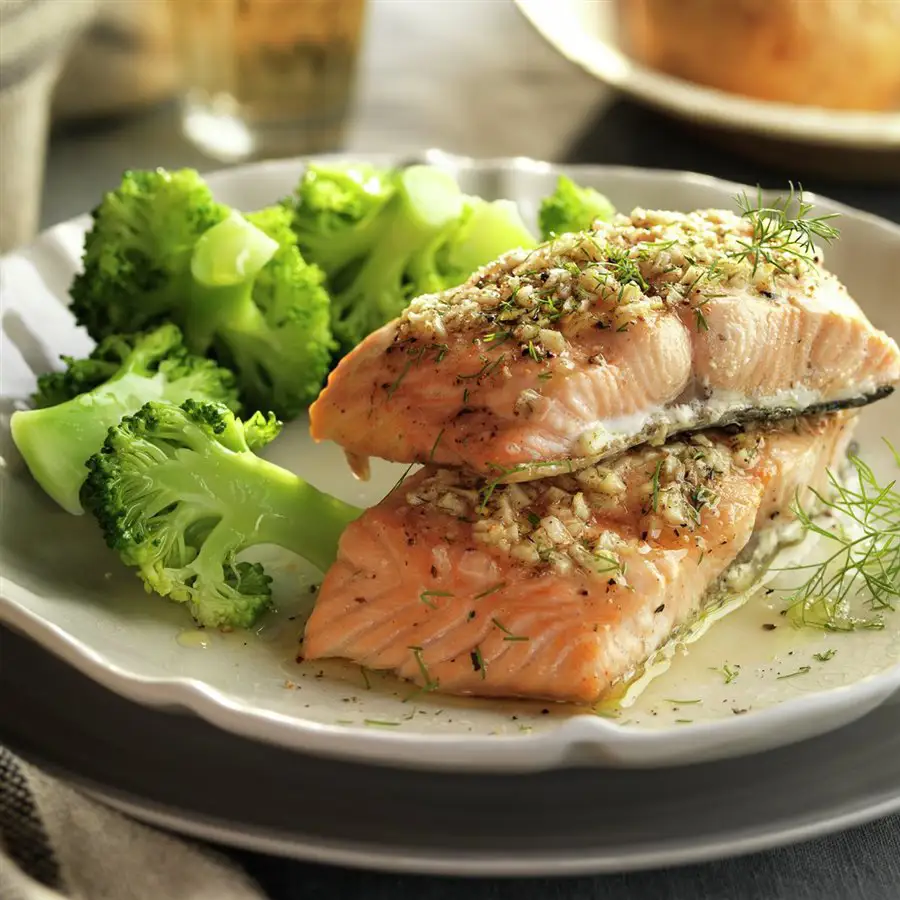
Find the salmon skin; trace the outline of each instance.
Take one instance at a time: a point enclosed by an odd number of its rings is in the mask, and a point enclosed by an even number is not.
[[[459,467],[512,482],[590,465],[634,445],[709,426],[777,419],[866,404],[889,394],[900,377],[900,351],[892,339],[872,326],[837,278],[824,269],[820,250],[795,244],[753,250],[753,220],[718,209],[683,213],[637,210],[585,233],[564,235],[529,252],[513,251],[477,272],[461,287],[415,299],[401,317],[370,336],[339,363],[311,411],[312,437],[342,444],[358,474],[365,478],[367,457]]]
[[[750,428],[743,432],[710,431],[658,447],[644,447],[574,473],[521,483],[484,482],[459,470],[424,467],[347,528],[341,539],[338,560],[327,574],[304,634],[305,658],[345,657],[371,669],[391,670],[425,689],[460,694],[593,702],[635,672],[671,636],[694,621],[743,549],[773,522],[791,518],[791,501],[809,485],[820,490],[828,485],[827,472],[845,457],[854,419],[850,412]]]

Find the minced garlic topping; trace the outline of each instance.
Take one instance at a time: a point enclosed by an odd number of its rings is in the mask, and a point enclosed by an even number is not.
[[[704,210],[684,213],[635,209],[630,216],[616,215],[611,222],[596,222],[594,231],[563,235],[530,251],[512,251],[477,272],[460,287],[414,299],[401,317],[397,340],[423,338],[441,342],[450,333],[469,332],[486,344],[514,341],[536,361],[563,354],[569,338],[585,327],[623,330],[657,310],[686,303],[695,309],[698,329],[705,326],[701,308],[712,296],[745,288],[773,300],[777,278],[819,273],[819,255],[809,260],[785,234],[778,243],[768,243],[762,255],[750,251],[755,227],[749,219],[724,210]]]
[[[630,506],[637,500],[641,543],[658,538],[664,528],[679,528],[689,535],[700,522],[703,509],[717,514],[719,478],[727,472],[751,467],[764,439],[761,433],[752,431],[713,440],[702,434],[658,448],[646,448],[573,473],[522,483],[479,482],[473,476],[457,470],[437,470],[405,496],[412,507],[426,507],[473,523],[473,534],[477,541],[495,548],[528,566],[547,567],[564,574],[575,568],[623,584],[628,582],[619,552],[626,542],[610,528],[607,513],[625,508],[626,492]]]

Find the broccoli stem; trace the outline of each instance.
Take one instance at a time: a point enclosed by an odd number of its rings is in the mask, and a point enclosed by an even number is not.
[[[208,518],[218,522],[204,542],[198,558],[190,567],[198,570],[221,565],[221,561],[252,545],[274,544],[298,555],[324,571],[335,561],[340,537],[347,525],[361,514],[362,510],[321,492],[293,473],[247,452],[237,453],[217,445],[199,454],[179,454],[154,468],[153,479],[166,493],[207,512]]]
[[[379,236],[362,266],[356,271],[352,285],[332,298],[333,310],[338,332],[361,332],[354,339],[344,339],[348,349],[368,333],[399,314],[408,301],[403,289],[404,275],[411,261],[461,215],[465,199],[452,175],[427,166],[413,166],[403,171],[398,180],[399,190],[392,200]],[[360,326],[354,321],[363,318],[372,321],[372,327]],[[377,315],[371,315],[371,305],[377,309]]]
[[[447,261],[449,265],[463,273],[471,273],[486,263],[514,248],[532,248],[536,242],[523,223],[516,204],[510,201],[498,200],[493,202],[477,202],[468,221],[464,226],[462,239],[453,245]]]
[[[253,288],[256,277],[278,250],[280,244],[233,210],[228,218],[208,230],[197,243],[191,261],[191,271],[194,281],[191,289],[185,324],[185,332],[188,344],[195,353],[207,354],[216,335],[226,328],[249,334],[264,334],[269,330],[263,315],[253,298]]]
[[[127,372],[96,390],[55,406],[32,410],[17,411],[11,418],[10,426],[13,439],[35,479],[47,494],[69,513],[79,515],[84,512],[79,496],[81,486],[87,475],[86,460],[100,449],[110,427],[117,425],[124,416],[132,415],[148,401],[165,399],[166,380],[161,374],[150,377]]]
[[[216,336],[225,331],[237,331],[249,334],[265,334],[268,330],[267,322],[252,297],[253,280],[239,284],[214,287],[195,282],[191,292],[191,301],[188,308],[184,329],[186,340],[193,353],[207,354]]]
[[[292,473],[260,458],[259,465],[266,484],[270,488],[265,497],[267,508],[256,524],[261,542],[275,544],[304,558],[324,572],[335,562],[340,537],[348,525],[362,514],[363,510],[322,492]]]

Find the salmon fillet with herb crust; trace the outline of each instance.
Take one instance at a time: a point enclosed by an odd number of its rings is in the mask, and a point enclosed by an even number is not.
[[[791,519],[790,501],[809,486],[823,490],[827,484],[826,468],[838,466],[845,455],[853,424],[852,412],[755,426],[734,435],[716,429],[659,447],[644,447],[577,472],[524,483],[487,483],[458,470],[425,468],[403,482],[381,502],[348,527],[341,538],[338,560],[327,574],[305,632],[303,653],[306,658],[345,657],[371,669],[390,670],[424,688],[451,693],[592,702],[630,676],[676,632],[691,623],[728,583],[736,559],[777,520]]]
[[[358,474],[365,478],[367,457],[461,467],[504,480],[525,480],[591,464],[634,445],[707,426],[775,419],[864,404],[890,393],[900,377],[900,350],[891,338],[873,327],[837,278],[825,270],[814,237],[831,235],[824,219],[792,227],[748,208],[742,216],[721,209],[680,213],[638,209],[584,233],[564,235],[529,252],[515,250],[477,272],[461,287],[415,299],[401,317],[370,336],[339,363],[311,411],[312,436],[341,444]]]

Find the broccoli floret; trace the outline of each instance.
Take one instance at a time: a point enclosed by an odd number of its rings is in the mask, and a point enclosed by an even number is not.
[[[523,222],[517,205],[513,201],[501,200],[489,202],[475,196],[467,196],[462,216],[445,230],[433,244],[430,252],[419,254],[410,269],[410,277],[414,287],[412,296],[440,291],[457,286],[467,280],[476,270],[512,249],[532,249],[537,243]]]
[[[214,202],[201,177],[191,170],[173,172],[127,172],[119,189],[107,195],[94,214],[94,226],[86,240],[83,272],[72,286],[73,312],[97,341],[115,331],[130,331],[169,319],[183,328],[189,350],[211,357],[235,370],[243,399],[254,408],[271,408],[284,418],[293,418],[315,398],[327,373],[334,344],[330,329],[329,300],[320,269],[303,261],[292,227],[294,210],[280,205],[244,216]]]
[[[325,379],[336,344],[331,333],[329,296],[324,286],[324,275],[317,266],[306,263],[298,249],[292,227],[293,211],[284,206],[276,206],[243,216],[235,212],[204,234],[196,247],[192,263],[193,285],[189,303],[174,316],[184,323],[187,343],[196,352],[212,353],[215,358],[236,371],[245,402],[253,408],[271,408],[282,418],[293,418],[315,399]]]
[[[45,373],[37,378],[38,389],[32,396],[32,403],[35,408],[43,408],[58,405],[90,391],[112,378],[121,368],[123,363],[133,351],[133,336],[112,335],[98,344],[87,358],[79,359],[65,355],[60,357],[66,366],[65,370]]]
[[[151,171],[126,171],[117,190],[107,193],[93,213],[93,227],[86,236],[82,271],[71,285],[72,310],[76,318],[97,342],[110,334],[141,331],[168,318],[171,311],[181,303],[190,283],[190,263],[196,242],[204,232],[228,216],[228,208],[215,202],[208,187],[196,171],[188,169],[176,171],[157,170]]]
[[[112,336],[103,341],[87,360],[68,360],[68,371],[44,379],[38,397],[44,408],[14,412],[10,424],[13,440],[35,479],[51,498],[71,514],[83,513],[79,492],[87,474],[85,461],[100,449],[109,428],[117,424],[123,416],[134,413],[150,400],[162,400],[178,404],[191,397],[224,403],[236,409],[238,405],[236,385],[232,373],[203,358],[187,354],[178,327],[168,324],[148,332],[130,337]],[[45,405],[54,397],[71,397],[56,405]],[[90,388],[84,393],[71,396],[81,386]]]
[[[381,226],[379,216],[398,189],[398,171],[385,170],[363,163],[313,163],[307,167],[296,191],[294,226],[299,246],[304,255],[323,269],[329,277],[350,266],[369,253]]]
[[[332,301],[332,326],[344,353],[372,332],[400,314],[413,296],[458,285],[475,270],[511,248],[535,245],[513,204],[503,201],[492,203],[464,195],[451,175],[437,168],[419,165],[397,170],[378,170],[368,166],[321,164],[307,169],[296,192],[295,228],[303,254],[326,270]]]
[[[614,207],[604,195],[592,188],[579,186],[568,177],[561,175],[558,179],[555,191],[542,200],[539,211],[539,225],[543,240],[548,240],[556,235],[590,229],[596,220],[609,221],[615,213]]]
[[[271,602],[270,579],[259,565],[237,560],[239,553],[255,545],[274,544],[297,554],[324,571],[335,560],[340,533],[361,511],[315,489],[297,476],[253,454],[251,447],[265,437],[274,437],[275,419],[260,413],[243,423],[224,406],[187,401],[179,407],[153,401],[111,429],[102,450],[88,461],[89,474],[83,492],[85,504],[98,519],[107,542],[127,565],[135,566],[148,589],[187,605],[197,622],[208,627],[249,627]]]
[[[295,219],[299,244],[306,255],[329,273],[332,328],[343,352],[347,352],[370,333],[399,314],[415,292],[407,277],[416,255],[428,250],[449,225],[460,217],[464,207],[463,195],[451,175],[428,166],[415,166],[393,173],[371,174],[376,187],[367,205],[366,179],[356,169],[336,168],[334,191],[325,192],[324,184],[330,172],[322,165],[312,174],[305,174],[298,190],[298,208]],[[311,208],[309,198],[313,186],[315,199],[338,197],[338,209],[356,209],[362,214],[343,218],[329,207]],[[347,195],[355,186],[360,201],[355,208]]]

